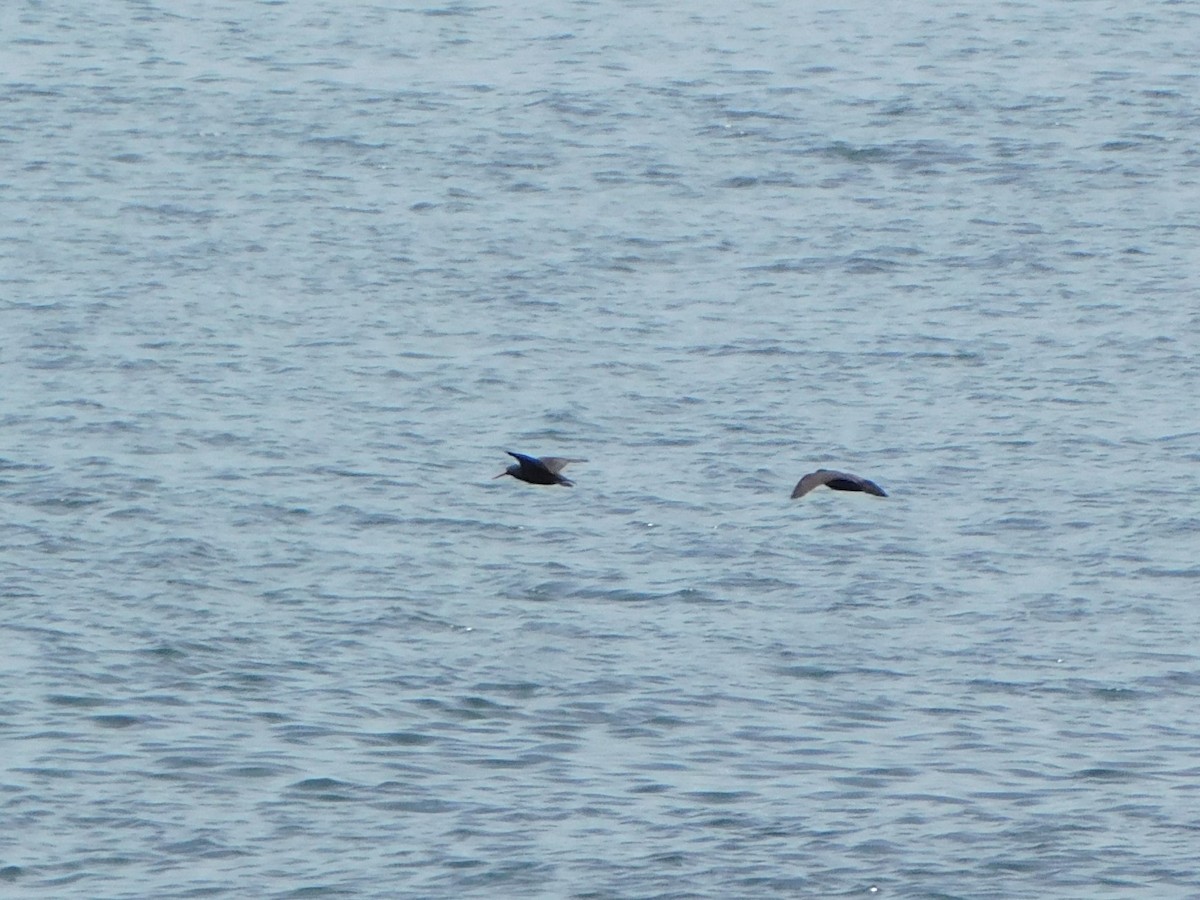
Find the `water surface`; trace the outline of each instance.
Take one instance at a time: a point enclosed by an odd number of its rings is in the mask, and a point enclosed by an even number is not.
[[[13,7],[2,19],[0,438],[2,644],[0,892],[33,897],[275,897],[1186,896],[1200,891],[1195,861],[1199,682],[1197,272],[1195,13],[1186,4],[931,6],[814,10],[791,4],[589,4],[359,8],[301,0],[292,3]],[[578,457],[572,490],[497,480],[508,450]],[[824,465],[878,480],[888,499],[823,491],[789,502],[795,480]]]

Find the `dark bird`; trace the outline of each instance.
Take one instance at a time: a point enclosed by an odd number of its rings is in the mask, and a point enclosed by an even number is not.
[[[882,497],[888,496],[876,483],[856,475],[827,469],[820,469],[802,477],[791,493],[791,499],[799,498],[816,488],[823,485],[837,491],[858,491]]]
[[[510,451],[504,451],[515,458],[518,462],[508,466],[506,471],[494,477],[498,478],[509,475],[519,480],[534,484],[573,486],[574,482],[558,474],[568,463],[583,462],[587,460],[579,459],[549,457],[537,458]]]

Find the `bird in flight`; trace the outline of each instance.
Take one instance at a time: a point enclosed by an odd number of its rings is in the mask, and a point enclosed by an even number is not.
[[[886,498],[886,492],[874,482],[853,474],[827,469],[820,469],[802,477],[791,493],[791,499],[796,499],[823,485],[837,491],[858,491]]]
[[[508,466],[506,471],[494,477],[498,478],[509,475],[519,480],[534,484],[571,486],[575,483],[558,473],[569,463],[586,462],[584,459],[549,457],[538,458],[510,451],[504,451],[518,461]]]

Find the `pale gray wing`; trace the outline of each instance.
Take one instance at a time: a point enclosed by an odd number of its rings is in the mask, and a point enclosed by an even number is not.
[[[820,469],[802,477],[795,487],[791,495],[791,499],[798,499],[814,489],[840,477],[844,477],[843,473],[825,469]]]
[[[861,490],[866,493],[885,498],[887,494],[879,485],[872,481],[864,478],[860,478]]]
[[[566,466],[571,463],[579,463],[586,462],[586,459],[574,458],[542,457],[539,461],[553,474],[557,474]]]

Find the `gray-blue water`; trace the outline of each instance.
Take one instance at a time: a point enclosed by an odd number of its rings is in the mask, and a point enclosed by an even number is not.
[[[411,7],[323,2],[13,2],[0,13],[0,685],[0,896],[65,898],[300,897],[1200,897],[1200,401],[1198,8],[1190,3],[877,4],[577,2]],[[498,480],[508,450],[575,457],[573,490]],[[823,465],[880,481],[887,499],[822,490],[790,502],[794,481]]]

